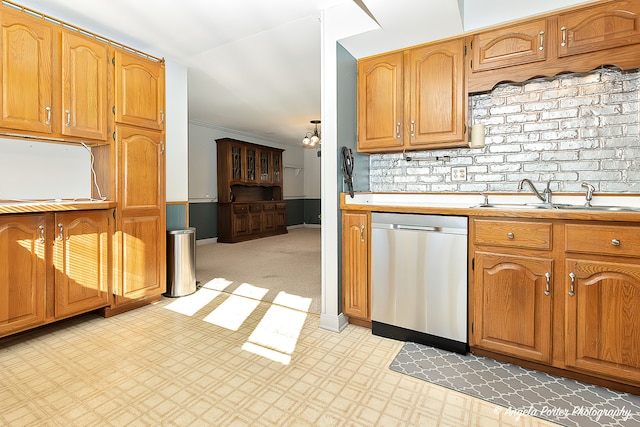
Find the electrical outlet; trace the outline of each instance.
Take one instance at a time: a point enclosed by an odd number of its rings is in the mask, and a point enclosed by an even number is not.
[[[451,177],[452,181],[466,181],[467,177],[466,172],[466,167],[455,167],[451,168]]]

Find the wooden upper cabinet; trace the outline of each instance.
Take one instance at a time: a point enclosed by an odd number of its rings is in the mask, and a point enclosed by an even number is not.
[[[107,97],[108,84],[107,78],[109,59],[107,44],[63,30],[62,37],[62,98],[61,131],[63,135],[103,140],[107,139],[108,108]]]
[[[558,41],[558,57],[609,49],[632,44],[640,43],[640,2],[631,0],[614,2],[598,6],[591,7],[559,15],[557,19],[557,27],[559,32]],[[615,58],[611,58],[611,63],[616,63]]]
[[[482,71],[534,62],[543,61],[547,58],[548,40],[547,19],[541,19],[474,35],[471,43],[473,55],[471,66],[473,72]]]
[[[115,55],[115,98],[116,102],[115,115],[116,122],[128,124],[158,130],[163,130],[165,121],[164,92],[165,84],[164,67],[162,63],[153,61],[124,51],[116,50]]]
[[[466,145],[465,139],[466,125],[466,96],[464,73],[464,39],[460,38],[446,42],[431,44],[409,50],[409,69],[410,83],[408,91],[410,110],[408,120],[410,141],[410,145],[425,147],[461,146]]]
[[[381,149],[401,148],[403,143],[404,117],[403,56],[403,52],[394,53],[362,60],[358,62],[357,96],[357,120],[358,150],[363,151]]]
[[[0,98],[0,127],[44,133],[52,133],[52,72],[52,30],[51,25],[28,16],[23,13],[3,8],[0,12],[1,34],[1,57],[0,77],[2,92]]]

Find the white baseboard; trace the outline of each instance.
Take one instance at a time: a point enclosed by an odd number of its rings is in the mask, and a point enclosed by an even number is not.
[[[320,317],[320,328],[340,333],[348,324],[348,319],[342,312],[338,315],[330,315],[322,313]]]

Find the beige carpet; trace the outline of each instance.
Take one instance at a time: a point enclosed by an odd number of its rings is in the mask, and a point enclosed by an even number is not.
[[[309,302],[308,312],[319,314],[321,307],[321,257],[320,228],[296,228],[290,230],[287,234],[263,238],[234,244],[216,243],[196,246],[196,277],[201,286],[219,288],[220,283],[224,284],[224,292],[243,292],[243,296],[249,296],[272,303],[280,292],[301,297],[302,308]],[[243,282],[259,289],[251,288],[247,293],[246,286],[239,290],[238,288]],[[215,279],[224,279],[231,282],[228,286],[224,280],[217,280],[215,285],[206,285]],[[288,299],[281,296],[279,301]]]

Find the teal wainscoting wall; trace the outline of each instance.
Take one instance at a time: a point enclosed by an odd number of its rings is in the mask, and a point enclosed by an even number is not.
[[[189,225],[196,228],[196,240],[215,238],[217,237],[217,224],[218,210],[216,202],[207,202],[203,203],[189,203]]]
[[[196,227],[196,240],[217,238],[217,222],[218,210],[216,202],[205,202],[203,203],[190,203],[188,211],[189,223],[189,227]],[[307,224],[320,224],[320,199],[287,199],[287,226],[293,226]],[[169,228],[169,204],[167,207],[167,228]]]
[[[187,203],[181,202],[183,203],[166,203],[166,226],[167,230],[176,229],[182,229],[187,227]]]

